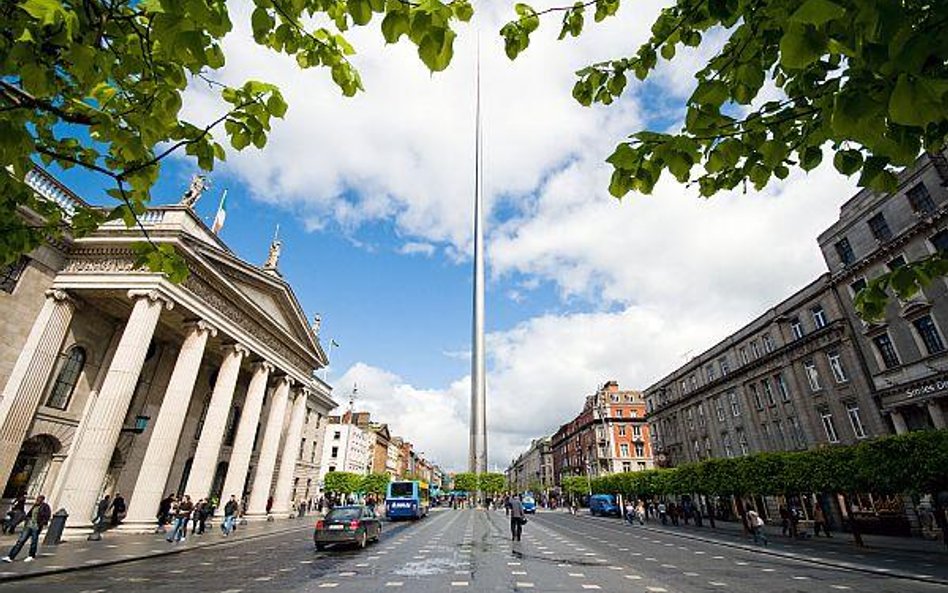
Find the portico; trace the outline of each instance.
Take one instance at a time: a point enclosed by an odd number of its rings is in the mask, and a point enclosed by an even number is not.
[[[108,222],[92,234],[60,246],[43,246],[52,252],[44,303],[29,324],[9,372],[0,367],[0,478],[6,486],[4,496],[46,494],[54,510],[64,507],[69,514],[68,530],[89,530],[96,502],[106,493],[121,493],[129,504],[124,530],[153,530],[158,503],[169,493],[189,494],[193,500],[237,498],[265,502],[272,496],[274,512],[289,511],[304,416],[311,412],[324,416],[332,409],[331,388],[314,373],[328,361],[291,288],[276,269],[279,246],[274,244],[266,266],[260,267],[241,260],[184,205],[152,208],[141,218],[153,241],[172,244],[188,263],[189,277],[180,284],[136,266],[133,246],[142,236],[119,222]],[[79,200],[61,188],[57,198]],[[23,292],[10,298],[28,298]]]

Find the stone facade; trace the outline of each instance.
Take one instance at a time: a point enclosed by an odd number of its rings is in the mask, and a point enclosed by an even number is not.
[[[547,493],[554,487],[552,440],[550,436],[532,440],[530,448],[515,459],[505,472],[508,485],[514,492],[532,492],[536,494]]]
[[[42,245],[4,273],[0,304],[5,330],[0,338],[0,460],[5,486],[4,497],[45,494],[55,509],[67,509],[70,530],[88,529],[96,502],[105,494],[122,493],[129,506],[125,525],[128,530],[151,529],[159,500],[168,492],[187,493],[194,499],[242,496],[248,504],[248,516],[264,516],[270,497],[274,513],[288,512],[292,501],[303,497],[300,487],[315,474],[312,453],[306,458],[307,441],[315,446],[321,421],[334,406],[330,387],[313,374],[328,362],[290,287],[275,270],[264,270],[239,259],[185,206],[152,207],[140,218],[153,241],[172,244],[187,262],[191,274],[183,284],[172,284],[165,276],[134,268],[133,244],[141,240],[140,232],[111,221],[84,238]],[[76,205],[82,200],[38,169],[27,180],[45,198]]]

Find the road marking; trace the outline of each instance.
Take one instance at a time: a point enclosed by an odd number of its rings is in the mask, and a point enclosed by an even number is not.
[[[602,588],[598,585],[594,584],[583,584],[580,586],[584,589],[593,589],[597,590]]]
[[[776,572],[776,569],[770,568],[762,568],[764,569],[760,569],[764,572]]]
[[[722,582],[713,581],[709,581],[708,584],[712,586],[723,586],[721,587],[727,586],[727,584]]]
[[[516,571],[511,571],[511,574],[514,575],[527,575],[527,571],[523,571],[515,570]]]
[[[608,569],[613,570],[624,570],[624,568],[620,566],[609,566]]]
[[[343,577],[348,577],[355,576],[357,572],[349,571],[344,571],[346,572],[342,572],[338,573],[338,576]]]
[[[742,561],[735,561],[735,564],[741,566],[745,566],[749,564],[748,562]]]
[[[403,582],[399,581],[389,581],[391,582],[386,582],[385,585],[387,587],[399,587],[403,586]]]
[[[665,568],[674,569],[678,567],[672,564],[661,564],[661,567]]]
[[[272,580],[272,577],[268,576],[264,576],[262,577],[258,577],[253,580],[257,581],[268,581]]]
[[[519,562],[507,562],[507,565],[510,566],[519,566],[522,564]]]
[[[849,586],[841,585],[831,585],[831,588],[839,590],[849,590],[850,588]]]
[[[810,580],[810,577],[806,576],[792,576],[791,578],[795,580]]]
[[[325,582],[327,583],[322,583],[317,586],[320,588],[334,588],[338,586],[338,583],[330,582]]]
[[[451,581],[451,586],[461,587],[465,587],[469,585],[469,581]]]
[[[694,553],[697,555],[703,555],[707,553],[703,551],[702,551],[695,551]]]
[[[656,593],[663,593],[667,592],[667,589],[659,587],[648,587],[646,588],[649,592]]]
[[[631,580],[640,580],[643,578],[639,575],[625,575],[625,578]]]
[[[684,577],[685,576],[694,577],[700,576],[699,573],[693,572],[683,572]]]
[[[354,566],[362,568],[366,567],[368,567],[371,565],[367,563],[359,563]]]
[[[568,573],[568,576],[578,578],[585,578],[585,577],[584,573]]]
[[[718,560],[722,560],[726,558],[723,556],[714,556],[711,558]]]

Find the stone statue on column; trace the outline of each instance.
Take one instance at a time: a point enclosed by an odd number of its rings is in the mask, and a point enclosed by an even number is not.
[[[282,242],[278,239],[279,225],[278,225],[269,249],[268,257],[263,266],[263,270],[276,270],[282,247]]]
[[[312,331],[318,343],[320,337],[321,321],[321,316],[318,312],[314,317],[312,327]]]
[[[194,207],[204,191],[210,188],[210,183],[207,177],[201,174],[192,176],[192,178],[188,189],[184,194],[179,204],[190,208]]]

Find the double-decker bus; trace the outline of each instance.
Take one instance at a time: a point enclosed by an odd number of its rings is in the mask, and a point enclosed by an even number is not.
[[[393,481],[388,484],[385,503],[386,515],[390,520],[407,518],[416,520],[425,516],[428,512],[430,504],[429,497],[429,487],[427,483],[422,481]]]

